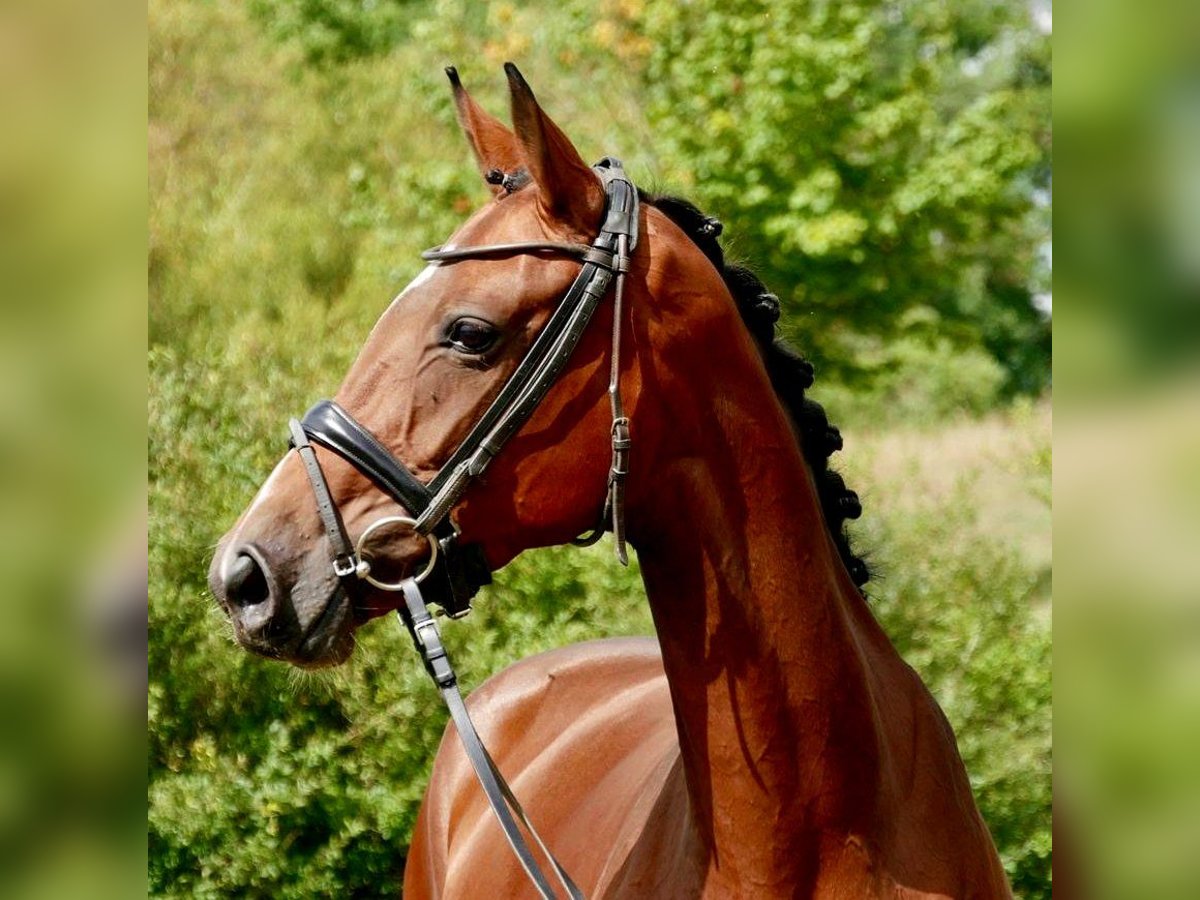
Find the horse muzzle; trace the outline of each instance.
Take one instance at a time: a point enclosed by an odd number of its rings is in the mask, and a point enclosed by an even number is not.
[[[345,660],[353,649],[351,600],[337,579],[323,577],[313,580],[303,578],[287,579],[271,564],[266,554],[255,544],[242,544],[217,550],[209,575],[209,584],[215,599],[231,620],[236,640],[244,648],[267,658],[283,660],[305,667],[334,665]]]

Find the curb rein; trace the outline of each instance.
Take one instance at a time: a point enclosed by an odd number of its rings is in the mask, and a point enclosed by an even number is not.
[[[291,445],[301,456],[330,546],[339,594],[348,595],[357,581],[402,594],[405,603],[396,610],[448,708],[465,751],[512,850],[544,900],[557,898],[516,822],[523,824],[539,847],[571,900],[583,900],[582,893],[543,842],[484,746],[470,718],[428,603],[436,603],[449,618],[464,617],[478,588],[491,581],[491,573],[479,545],[462,545],[449,513],[473,480],[481,475],[507,441],[527,421],[563,370],[610,284],[615,279],[609,396],[612,415],[612,460],[599,525],[575,544],[591,545],[611,526],[618,561],[628,565],[624,521],[624,485],[631,443],[629,421],[623,410],[619,381],[624,282],[638,238],[638,194],[618,159],[607,157],[593,167],[603,182],[606,204],[601,232],[591,245],[568,242],[525,242],[427,250],[421,258],[437,263],[530,253],[563,253],[581,259],[582,268],[518,366],[472,430],[428,484],[423,483],[370,432],[333,400],[319,401],[300,420],[290,419]],[[351,541],[312,445],[316,443],[340,455],[415,517],[385,516],[368,525],[355,544]],[[375,580],[364,547],[370,534],[387,525],[406,526],[429,541],[430,556],[421,572],[396,584]]]

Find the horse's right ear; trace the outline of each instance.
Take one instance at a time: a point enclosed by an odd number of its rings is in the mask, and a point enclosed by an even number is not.
[[[509,174],[524,166],[518,141],[513,132],[502,123],[482,109],[464,89],[455,68],[451,66],[445,69],[453,90],[458,120],[475,156],[479,169],[493,193],[499,193],[504,189],[496,178],[489,179],[488,174],[496,170]]]

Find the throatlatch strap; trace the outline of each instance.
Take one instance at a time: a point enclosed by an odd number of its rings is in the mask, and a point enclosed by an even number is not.
[[[482,742],[465,706],[453,668],[445,651],[436,622],[428,612],[418,584],[412,578],[401,583],[405,605],[396,611],[412,637],[429,673],[447,706],[465,752],[511,848],[544,900],[557,900],[557,896],[538,864],[517,823],[518,818],[542,851],[571,900],[584,900],[584,896],[542,840]]]
[[[615,551],[618,561],[623,565],[628,565],[624,520],[624,484],[628,469],[629,454],[632,444],[629,419],[625,414],[620,391],[621,335],[623,324],[623,301],[625,269],[620,267],[617,274],[614,295],[610,379],[608,387],[612,417],[611,433],[612,453],[604,517],[611,520]],[[628,237],[622,233],[618,240],[619,261],[628,264]]]

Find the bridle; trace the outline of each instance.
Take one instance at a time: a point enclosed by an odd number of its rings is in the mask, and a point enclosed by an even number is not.
[[[605,210],[599,234],[592,244],[530,241],[456,248],[437,247],[421,254],[424,260],[439,263],[527,254],[566,254],[580,259],[582,268],[518,366],[463,441],[428,483],[422,482],[369,431],[333,400],[319,401],[300,420],[290,419],[291,443],[303,461],[329,544],[339,592],[349,594],[360,579],[384,591],[399,591],[406,602],[397,610],[448,706],[470,760],[514,852],[544,898],[556,897],[516,824],[518,818],[543,851],[570,898],[583,896],[538,836],[480,740],[466,710],[436,624],[426,605],[432,601],[453,619],[466,615],[478,587],[491,581],[491,572],[478,545],[463,545],[449,512],[533,413],[565,367],[611,283],[615,280],[610,378],[612,460],[599,525],[575,543],[592,544],[611,526],[618,559],[627,565],[624,519],[624,482],[632,438],[620,394],[620,359],[624,282],[638,238],[638,194],[618,159],[606,157],[594,167],[604,186]],[[341,456],[411,514],[379,518],[363,531],[356,544],[351,541],[312,445],[316,443]],[[421,572],[392,585],[372,576],[370,558],[364,552],[368,537],[388,525],[407,527],[428,540],[431,554]]]
[[[584,541],[595,541],[610,522],[620,560],[627,563],[623,515],[623,490],[630,444],[629,422],[622,408],[619,381],[620,351],[624,279],[638,236],[638,196],[618,160],[606,158],[594,168],[603,181],[607,207],[599,235],[592,244],[535,241],[427,250],[421,257],[440,263],[534,253],[564,253],[582,260],[581,270],[509,379],[456,450],[427,484],[421,481],[370,432],[333,400],[318,401],[299,422],[290,423],[292,443],[304,460],[332,552],[333,571],[345,587],[364,579],[380,589],[398,591],[400,585],[380,583],[370,575],[370,560],[363,555],[364,538],[385,524],[406,525],[430,540],[434,561],[424,591],[451,617],[465,616],[479,587],[490,582],[490,572],[477,545],[462,546],[448,515],[473,480],[481,476],[509,439],[528,420],[564,368],[611,282],[616,278],[609,394],[612,413],[612,460],[601,522]],[[336,452],[405,508],[412,518],[393,517],[373,523],[354,545],[349,538],[310,442]]]

